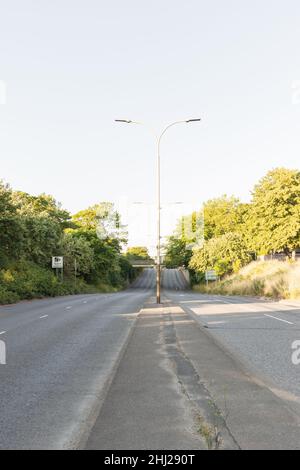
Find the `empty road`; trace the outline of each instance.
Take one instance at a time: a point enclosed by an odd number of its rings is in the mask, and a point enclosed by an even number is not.
[[[189,286],[183,274],[180,270],[176,269],[163,269],[161,277],[162,289],[181,290],[186,290]],[[132,288],[143,288],[154,289],[156,285],[156,274],[154,269],[149,268],[144,270],[141,276],[133,283]]]
[[[281,396],[288,399],[291,404],[300,404],[300,366],[294,365],[292,361],[292,346],[295,341],[300,340],[300,304],[267,301],[256,298],[219,296],[215,295],[203,295],[192,292],[178,293],[170,290],[165,293],[167,297],[180,306],[199,323],[207,328],[209,333],[225,348],[248,369],[250,373],[261,379]]]
[[[230,390],[224,413],[229,409],[229,423],[222,424],[228,448],[258,448],[261,436],[265,436],[262,448],[300,448],[300,367],[292,364],[292,343],[300,338],[300,305],[286,302],[274,302],[251,298],[203,295],[190,290],[182,273],[177,270],[164,270],[162,275],[163,295],[163,309],[154,309],[155,270],[147,268],[129,289],[121,293],[71,296],[27,302],[0,307],[0,340],[5,342],[7,350],[7,365],[0,365],[0,449],[153,448],[205,448],[205,442],[193,429],[195,421],[194,410],[208,399],[209,403],[215,399],[220,411],[224,403],[217,397],[224,394],[224,389]],[[190,404],[189,394],[195,398],[195,403]],[[250,416],[247,407],[253,402]]]

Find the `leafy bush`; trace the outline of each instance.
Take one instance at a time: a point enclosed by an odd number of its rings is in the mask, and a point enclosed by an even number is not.
[[[195,250],[188,266],[196,272],[204,272],[209,269],[214,269],[219,276],[233,272],[235,272],[240,267],[248,263],[251,259],[247,247],[241,234],[229,232],[218,237],[210,239],[204,246]]]
[[[102,291],[108,292],[122,288],[134,279],[136,272],[121,253],[121,247],[124,240],[125,232],[115,234],[115,226],[121,227],[119,214],[115,211],[112,203],[102,203],[80,212],[71,219],[71,215],[60,206],[52,196],[45,195],[33,196],[27,193],[12,190],[9,186],[0,181],[0,303],[8,303],[23,299],[79,293],[92,293]],[[62,281],[56,277],[50,266],[51,256],[64,256],[64,280]],[[75,280],[75,261],[77,275]],[[97,232],[102,227],[105,231]]]
[[[18,301],[20,298],[17,294],[12,292],[8,290],[3,286],[0,285],[0,304],[10,304]]]
[[[8,269],[3,269],[0,273],[0,304],[6,304],[15,302],[21,299],[29,299],[63,295],[86,293],[107,292],[111,292],[115,290],[108,284],[99,282],[97,285],[88,285],[83,279],[78,279],[67,277],[62,281],[55,276],[53,272],[48,269],[40,267],[35,264],[30,262],[23,261],[16,263]]]

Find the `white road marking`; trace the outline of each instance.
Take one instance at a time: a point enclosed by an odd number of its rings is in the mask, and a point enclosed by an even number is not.
[[[228,323],[225,321],[211,321],[206,323],[209,325],[213,325],[222,324]]]
[[[71,309],[72,307],[71,306],[67,306],[66,309],[67,310]]]
[[[83,301],[83,304],[86,304],[87,302],[88,301]]]
[[[197,303],[202,304],[213,305],[215,301],[211,300],[207,301],[208,300],[200,300],[194,299],[196,300],[183,300],[178,303],[186,304],[190,304],[188,303],[194,304],[192,303],[196,304]],[[217,301],[220,302],[222,301]]]
[[[39,317],[41,319],[43,319],[48,317],[48,315],[44,315]]]
[[[1,333],[0,331],[0,335],[2,335],[6,333],[6,331],[2,331]]]
[[[292,325],[294,325],[294,323],[282,319],[268,314],[264,314],[264,316],[275,319],[282,322]]]
[[[231,300],[219,299],[221,300],[217,300],[223,303],[233,305],[237,305],[236,303]],[[216,299],[213,299],[214,302]]]

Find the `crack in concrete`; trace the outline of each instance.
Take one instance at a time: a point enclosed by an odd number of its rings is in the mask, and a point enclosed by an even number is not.
[[[164,322],[162,326],[163,338],[167,356],[173,367],[175,374],[183,392],[186,396],[195,412],[195,423],[199,433],[205,440],[209,450],[228,449],[240,449],[239,445],[227,426],[226,419],[221,412],[207,388],[200,378],[190,359],[184,353],[181,348],[171,314],[164,315]]]

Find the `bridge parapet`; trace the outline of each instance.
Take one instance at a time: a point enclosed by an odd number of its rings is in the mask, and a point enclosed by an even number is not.
[[[151,268],[155,267],[155,264],[153,260],[130,260],[131,265],[134,267]]]

